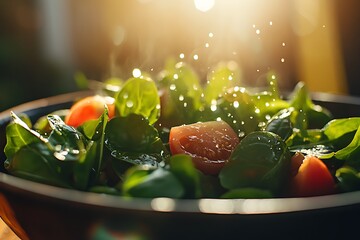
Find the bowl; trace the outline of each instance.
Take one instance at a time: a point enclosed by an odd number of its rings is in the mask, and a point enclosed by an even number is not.
[[[0,160],[0,216],[22,240],[31,239],[206,239],[249,238],[253,239],[262,238],[273,239],[278,238],[305,239],[314,238],[329,239],[353,237],[357,230],[360,213],[360,191],[315,197],[297,198],[257,199],[212,199],[184,200],[165,198],[143,199],[130,199],[122,197],[93,193],[61,188],[30,181],[7,174],[3,166],[5,155],[1,151]],[[76,99],[92,94],[88,92],[75,92],[30,102],[10,109],[17,113],[23,112],[27,114],[34,120],[57,109],[68,108]],[[337,96],[329,94],[319,93],[313,95],[314,101],[331,110],[335,117],[339,118],[360,115],[360,98],[347,96]],[[10,110],[0,113],[0,148],[3,149],[6,143],[5,132],[6,126],[10,120]]]

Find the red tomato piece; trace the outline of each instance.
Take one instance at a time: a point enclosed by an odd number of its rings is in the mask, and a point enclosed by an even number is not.
[[[186,154],[190,155],[196,168],[206,174],[217,175],[225,164],[227,163],[232,152],[239,142],[239,138],[233,129],[224,121],[211,121],[209,122],[197,123],[179,126],[171,128],[169,140],[170,150],[173,155],[178,154]]]
[[[335,193],[335,180],[326,166],[321,160],[316,157],[312,156],[306,156],[303,161],[299,168],[298,172],[293,179],[291,186],[291,191],[295,197],[303,197],[325,195]]]
[[[84,123],[85,121],[99,118],[103,113],[105,109],[105,105],[107,106],[110,119],[115,115],[115,106],[112,98],[104,97],[98,95],[92,96],[86,97],[82,99],[77,102],[72,106],[68,115],[66,116],[65,121],[66,124],[75,127],[77,127]]]

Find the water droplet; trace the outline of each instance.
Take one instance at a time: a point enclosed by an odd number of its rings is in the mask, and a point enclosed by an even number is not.
[[[234,101],[233,104],[234,108],[238,108],[239,106],[239,102],[238,101]]]
[[[216,120],[217,121],[222,121],[221,117],[217,117]]]
[[[169,90],[176,90],[176,85],[175,84],[171,84],[169,88],[171,89]]]
[[[132,72],[133,77],[137,78],[141,76],[142,74],[140,69],[136,68],[134,68]]]
[[[179,101],[183,101],[184,100],[184,96],[182,95],[179,96]]]
[[[239,138],[241,138],[245,136],[245,132],[241,131],[238,133]]]
[[[261,128],[266,126],[266,123],[264,122],[259,122],[258,127]]]
[[[129,108],[132,108],[134,105],[133,101],[129,100],[126,102],[126,106]]]
[[[214,111],[213,112],[217,110],[217,106],[215,105],[211,105],[210,109],[212,110],[210,111]]]
[[[178,79],[179,78],[178,74],[175,73],[173,76],[174,79]]]
[[[179,57],[180,59],[184,59],[185,57],[184,53],[180,53]]]

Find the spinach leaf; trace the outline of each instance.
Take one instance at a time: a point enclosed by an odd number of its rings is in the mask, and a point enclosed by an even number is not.
[[[224,94],[224,97],[216,101],[212,101],[211,105],[205,107],[203,111],[199,111],[196,119],[199,121],[215,121],[220,119],[228,123],[237,133],[241,137],[242,137],[249,133],[259,129],[259,122],[257,114],[255,112],[255,107],[248,92],[244,89],[235,87]]]
[[[240,81],[240,69],[236,63],[236,62],[231,61],[229,62],[222,62],[218,63],[216,67],[210,71],[207,76],[207,82],[204,89],[204,100],[207,105],[210,105],[215,99],[215,101],[223,96],[227,90],[231,88],[239,85]]]
[[[335,157],[338,159],[346,160],[349,165],[354,166],[360,167],[360,161],[358,161],[358,160],[360,156],[360,127],[359,127],[356,132],[353,139],[349,145],[339,150],[335,153]]]
[[[346,192],[360,190],[360,173],[355,169],[349,166],[345,166],[340,168],[339,168],[336,172],[335,176],[339,182],[338,187],[339,187],[341,191]]]
[[[356,132],[360,125],[360,117],[355,117],[351,118],[337,119],[332,120],[325,125],[322,129],[322,130],[329,140],[336,140],[349,133]]]
[[[306,86],[303,82],[299,82],[296,86],[289,101],[291,106],[297,110],[305,113],[306,117],[307,128],[321,128],[333,118],[333,117],[329,110],[319,105],[314,104],[312,100],[309,92]]]
[[[141,115],[148,120],[150,124],[154,123],[158,120],[160,112],[160,100],[156,85],[151,79],[147,78],[131,78],[125,82],[120,91],[117,95],[115,101],[116,108],[119,115],[123,117],[132,114],[136,114]]]
[[[278,114],[274,115],[268,122],[265,128],[266,131],[275,133],[275,134],[279,135],[282,139],[286,141],[291,135],[293,132],[293,126],[291,120],[291,113],[293,112],[293,108],[289,108],[287,109],[281,110]]]
[[[234,189],[227,192],[221,196],[221,198],[230,199],[257,199],[272,198],[274,197],[272,193],[268,190],[265,190],[257,188],[237,188],[239,189]]]
[[[70,187],[70,183],[69,179],[62,162],[58,161],[49,151],[48,147],[40,142],[35,142],[37,143],[32,143],[18,150],[12,157],[7,159],[5,163],[5,167],[9,173],[16,176],[34,181],[40,182],[52,185],[64,187]]]
[[[180,182],[172,172],[166,169],[162,168],[158,168],[155,170],[150,171],[148,170],[130,169],[126,175],[125,180],[122,187],[123,193],[126,196],[146,198],[164,197],[179,198],[183,197],[185,190],[183,186]]]
[[[277,194],[284,190],[285,186],[289,179],[291,154],[284,141],[277,135],[271,132],[257,131],[245,136],[235,149],[230,157],[229,162],[220,172],[219,176],[222,186],[228,189],[234,189],[248,187],[267,189]]]
[[[13,120],[6,128],[6,137],[7,143],[4,149],[5,155],[6,153],[7,158],[12,158],[18,150],[19,151],[23,147],[25,147],[33,143],[42,142],[46,143],[49,141],[39,133],[31,129],[29,125],[13,112],[11,112],[11,116]]]
[[[111,164],[118,176],[122,175],[124,171],[132,165],[143,165],[152,168],[157,168],[160,162],[164,161],[169,155],[167,150],[160,138],[157,130],[153,126],[149,125],[148,121],[142,116],[134,114],[131,114],[125,117],[117,117],[110,120],[105,130],[105,145],[109,150],[113,159]]]
[[[185,191],[184,196],[186,198],[199,198],[201,195],[200,178],[198,170],[195,167],[192,161],[192,159],[189,155],[179,154],[171,157],[169,161],[170,171],[179,179],[183,186]]]

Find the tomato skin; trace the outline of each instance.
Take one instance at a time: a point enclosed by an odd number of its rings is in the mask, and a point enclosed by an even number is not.
[[[104,97],[97,95],[93,96],[85,97],[77,102],[71,107],[68,115],[66,116],[65,121],[66,124],[75,127],[77,127],[84,123],[85,121],[99,118],[103,113],[105,109],[105,104],[107,107],[110,120],[115,114],[115,106],[111,98]]]
[[[239,139],[234,130],[224,121],[210,121],[208,122],[201,122],[187,125],[183,125],[171,128],[169,139],[170,150],[173,155],[178,154],[186,154],[190,155],[196,168],[206,174],[213,175],[217,175],[227,162],[233,150],[239,142]]]
[[[335,180],[326,166],[321,160],[316,157],[312,156],[306,156],[303,161],[299,168],[298,172],[294,178],[292,182],[290,191],[294,197],[305,197],[325,195],[335,193]]]

